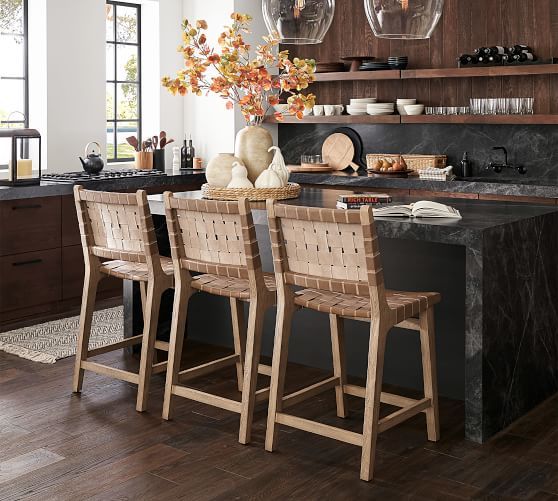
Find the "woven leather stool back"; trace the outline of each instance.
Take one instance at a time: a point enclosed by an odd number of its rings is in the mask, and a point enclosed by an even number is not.
[[[251,211],[247,199],[232,202],[176,198],[170,193],[165,193],[165,201],[170,241],[173,254],[180,260],[181,267],[187,270],[233,278],[248,278],[255,273],[261,278],[261,263]]]

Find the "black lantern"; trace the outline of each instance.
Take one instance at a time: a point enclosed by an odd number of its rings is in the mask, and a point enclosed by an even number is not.
[[[0,129],[0,186],[18,186],[35,185],[40,183],[41,173],[41,135],[36,129]]]

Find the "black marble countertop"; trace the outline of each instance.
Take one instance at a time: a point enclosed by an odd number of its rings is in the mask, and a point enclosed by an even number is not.
[[[165,176],[151,176],[89,181],[78,183],[89,189],[103,191],[113,191],[142,189],[161,186],[165,186],[180,185],[190,183],[201,183],[205,182],[205,173],[198,171],[186,171],[174,175],[172,170],[167,170]],[[0,201],[65,195],[71,194],[73,189],[73,184],[55,183],[42,181],[40,185],[28,186],[8,187],[0,186]]]
[[[442,218],[418,218],[384,217],[375,218],[378,235],[389,238],[403,238],[458,245],[468,245],[482,235],[484,231],[558,212],[556,207],[507,202],[454,199],[442,199],[441,201],[459,210],[462,216],[461,220]],[[340,190],[313,188],[304,188],[299,198],[280,202],[295,205],[331,208],[335,208],[337,196],[344,191]],[[255,224],[267,224],[264,202],[252,203]],[[163,195],[150,195],[149,201],[152,214],[164,215]],[[408,203],[420,200],[420,197],[394,196],[393,204]],[[202,199],[201,190],[174,194],[179,197],[197,199]]]
[[[291,173],[290,181],[297,183],[330,186],[344,186],[355,189],[360,188],[395,188],[444,192],[465,193],[552,198],[558,199],[558,181],[551,181],[521,177],[496,177],[492,178],[482,177],[469,178],[468,180],[442,181],[435,181],[421,180],[415,177],[408,178],[378,177],[363,171],[356,173],[337,172],[327,173]]]

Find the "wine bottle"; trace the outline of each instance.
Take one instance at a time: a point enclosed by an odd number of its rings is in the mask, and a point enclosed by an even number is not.
[[[479,56],[478,59],[478,63],[481,64],[490,64],[489,57],[485,55],[486,56]]]
[[[471,64],[478,64],[478,57],[474,55],[466,54],[462,54],[458,59],[459,63],[463,66]]]
[[[475,55],[480,56],[485,55],[488,48],[486,47],[480,47],[474,50]]]
[[[503,55],[507,53],[508,49],[502,46],[493,46],[486,49],[485,53],[490,56],[491,55]]]
[[[532,53],[528,52],[521,52],[521,53],[513,55],[513,60],[516,61],[520,62],[531,61],[537,61],[536,57]]]
[[[188,146],[187,145],[187,140],[185,136],[184,140],[183,145],[181,149],[180,164],[180,168],[182,169],[186,169],[186,154]]]
[[[508,49],[509,54],[515,55],[519,54],[522,52],[526,52],[533,53],[533,50],[528,46],[523,44],[520,44],[512,46]]]
[[[194,165],[195,149],[193,145],[191,137],[190,138],[188,142],[188,146],[186,148],[185,159],[186,169],[193,169]]]
[[[502,57],[504,56],[497,54],[493,54],[495,55],[490,55],[488,58],[488,62],[492,64],[498,64],[502,62]]]

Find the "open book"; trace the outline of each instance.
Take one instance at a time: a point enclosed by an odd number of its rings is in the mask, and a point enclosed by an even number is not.
[[[414,217],[437,218],[447,218],[460,219],[462,218],[459,211],[449,206],[435,202],[429,201],[421,201],[408,205],[391,205],[373,209],[374,216],[381,217],[381,216],[392,217]]]

